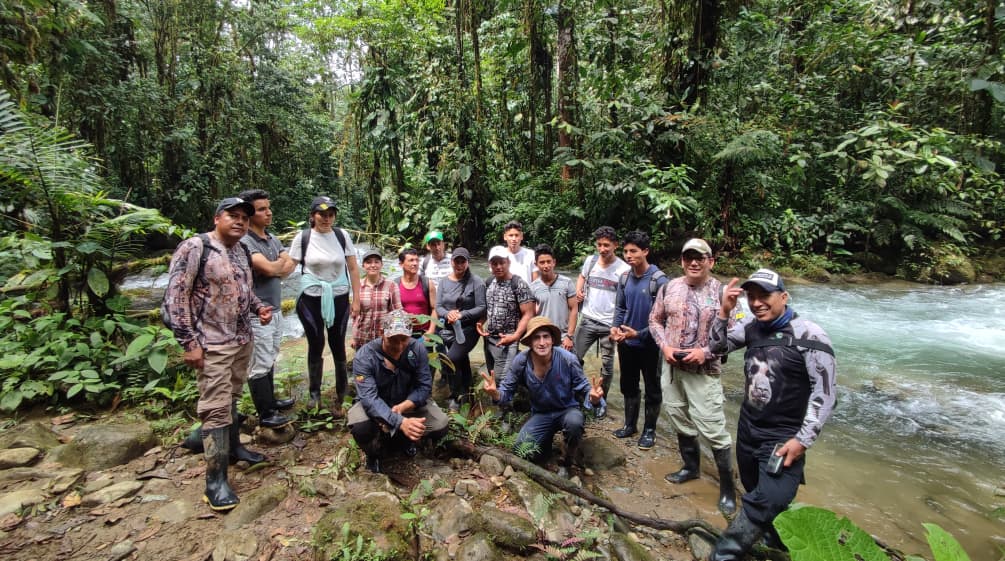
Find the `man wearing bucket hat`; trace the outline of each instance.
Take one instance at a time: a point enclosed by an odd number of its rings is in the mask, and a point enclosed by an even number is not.
[[[444,413],[430,398],[432,382],[427,353],[422,341],[412,338],[412,317],[404,310],[395,310],[386,315],[383,322],[383,336],[368,343],[358,350],[352,363],[358,400],[347,413],[347,423],[354,439],[366,455],[366,467],[373,473],[381,472],[382,444],[396,442],[404,445],[406,455],[416,454],[415,444],[425,437],[436,440],[446,433],[449,421]]]
[[[438,286],[439,280],[449,275],[452,271],[452,257],[451,253],[446,251],[443,232],[436,230],[431,230],[424,236],[423,243],[428,253],[421,259],[419,269],[421,275],[430,280],[433,284]]]
[[[738,287],[739,279],[733,278],[724,291],[719,312],[712,326],[710,345],[713,354],[724,354],[744,347],[745,392],[738,422],[736,451],[738,469],[745,491],[740,512],[719,538],[710,557],[714,561],[739,561],[763,535],[768,546],[784,548],[771,523],[790,504],[804,478],[805,452],[817,439],[835,404],[836,361],[828,336],[818,325],[799,316],[788,304],[789,295],[778,272],[760,268]],[[729,318],[740,294],[745,291],[752,316],[729,328]]]
[[[536,447],[528,457],[533,461],[545,460],[550,456],[552,439],[558,431],[562,431],[565,438],[565,453],[561,462],[560,474],[567,475],[584,434],[584,417],[579,405],[590,409],[605,405],[600,377],[591,384],[586,378],[576,355],[560,347],[562,332],[546,317],[538,316],[530,319],[526,336],[520,341],[530,349],[517,355],[498,387],[494,372],[482,373],[485,392],[498,404],[505,405],[512,399],[519,386],[527,387],[531,403],[531,417],[519,431],[514,449],[520,450],[529,445]]]

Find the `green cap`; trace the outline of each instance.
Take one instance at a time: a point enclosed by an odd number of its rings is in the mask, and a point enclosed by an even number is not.
[[[444,239],[443,233],[441,231],[433,230],[428,232],[425,236],[423,240],[423,245],[427,244],[432,240],[436,240],[443,241]]]

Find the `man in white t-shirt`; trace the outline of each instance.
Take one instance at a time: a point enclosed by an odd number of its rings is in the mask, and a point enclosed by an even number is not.
[[[602,371],[604,395],[608,394],[613,377],[614,345],[609,337],[615,310],[617,290],[620,276],[630,269],[629,265],[615,255],[615,251],[618,244],[616,231],[608,226],[602,226],[593,233],[597,253],[587,258],[577,280],[576,292],[577,298],[582,304],[579,316],[574,345],[576,355],[582,363],[589,348],[596,342],[599,346],[602,359]],[[606,417],[606,406],[602,406],[595,409],[597,419]]]
[[[442,232],[437,230],[431,230],[425,236],[423,240],[427,253],[420,261],[419,273],[433,283],[433,285],[438,285],[439,280],[449,275],[452,271],[452,258],[451,253],[445,250],[444,236]]]
[[[504,226],[503,239],[505,245],[495,246],[491,248],[488,256],[489,260],[496,255],[505,256],[509,261],[509,273],[522,278],[529,286],[537,277],[538,270],[535,261],[534,251],[521,246],[523,239],[523,227],[521,223],[516,221],[510,221]]]

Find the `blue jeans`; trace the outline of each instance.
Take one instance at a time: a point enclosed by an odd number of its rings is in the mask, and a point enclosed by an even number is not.
[[[556,433],[561,430],[564,435],[567,450],[578,445],[584,435],[584,417],[579,407],[571,407],[566,409],[549,412],[534,413],[521,429],[518,435],[514,450],[518,451],[524,442],[534,442],[537,446],[537,450],[527,456],[528,460],[534,462],[545,460],[551,455],[552,441]]]

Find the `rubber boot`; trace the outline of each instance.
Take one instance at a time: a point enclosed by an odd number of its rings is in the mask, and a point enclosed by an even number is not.
[[[206,487],[203,501],[208,503],[211,509],[217,511],[228,511],[236,507],[240,501],[229,485],[227,472],[228,468],[230,431],[229,426],[203,431],[203,436],[206,464]]]
[[[240,442],[240,424],[237,420],[237,403],[233,401],[232,410],[232,417],[233,421],[229,428],[229,457],[232,462],[244,461],[252,465],[266,461],[265,455],[246,449]]]
[[[602,381],[603,395],[608,397],[613,377],[613,374],[609,376],[603,375]],[[601,405],[595,407],[594,410],[595,418],[599,420],[607,417],[607,407],[603,402]]]
[[[285,410],[290,408],[294,405],[296,400],[294,398],[286,399],[279,399],[275,398],[275,386],[274,367],[268,371],[267,378],[269,383],[271,395],[273,396],[273,404],[276,410]]]
[[[319,358],[315,361],[308,358],[309,399],[308,397],[307,409],[314,410],[319,408],[321,404],[321,392],[323,369],[323,359]]]
[[[335,361],[336,400],[331,408],[332,416],[336,419],[344,418],[345,414],[343,403],[346,394],[348,382],[348,370],[346,361]]]
[[[381,436],[377,436],[366,445],[361,445],[360,448],[363,452],[365,456],[365,463],[366,469],[372,473],[381,473],[380,451],[381,447],[379,441]]]
[[[645,404],[645,416],[643,430],[638,442],[638,448],[642,450],[649,450],[654,447],[656,435],[656,429],[660,408],[660,404]]]
[[[719,476],[720,495],[718,505],[719,510],[725,515],[729,516],[735,513],[737,507],[735,497],[736,494],[732,468],[732,454],[731,447],[727,447],[719,450],[713,450],[713,453]]]
[[[683,464],[682,468],[676,472],[668,474],[665,478],[668,482],[676,484],[699,478],[700,474],[700,449],[697,437],[688,436],[678,433],[678,441]]]
[[[732,520],[727,528],[717,540],[713,550],[709,557],[710,561],[742,561],[746,554],[759,539],[763,533],[762,529],[750,520],[742,509],[737,517]]]
[[[200,424],[191,430],[189,434],[181,444],[182,447],[196,453],[204,453],[203,438]]]
[[[282,415],[276,410],[273,389],[268,376],[264,376],[256,379],[248,379],[249,392],[259,417],[259,425],[268,428],[277,428],[285,425],[289,423],[290,419]]]
[[[613,435],[618,438],[626,438],[632,436],[637,433],[637,424],[640,405],[640,397],[625,397],[624,402],[625,421],[623,427],[613,431]]]
[[[560,463],[559,469],[557,475],[564,478],[569,478],[571,474],[570,470],[574,463],[575,458],[578,451],[581,440],[582,439],[578,438],[571,442],[566,442],[565,451]]]

